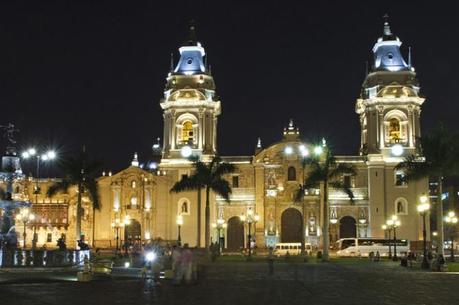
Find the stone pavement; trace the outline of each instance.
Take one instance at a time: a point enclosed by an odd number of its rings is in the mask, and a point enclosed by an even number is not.
[[[405,269],[391,264],[378,264],[363,262],[359,264],[322,263],[314,264],[276,264],[274,276],[267,276],[267,263],[241,263],[206,264],[203,270],[205,274],[197,284],[189,286],[173,286],[167,282],[158,287],[148,288],[140,279],[131,279],[100,281],[88,283],[66,282],[51,282],[45,283],[0,285],[0,303],[12,305],[17,304],[82,304],[86,305],[97,304],[184,304],[191,305],[214,304],[219,305],[234,304],[277,304],[281,305],[296,304],[338,304],[342,305],[353,304],[363,305],[370,304],[436,305],[459,304],[455,294],[459,286],[459,274],[427,273]]]

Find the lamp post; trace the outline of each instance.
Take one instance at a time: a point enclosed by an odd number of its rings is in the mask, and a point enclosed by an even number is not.
[[[361,231],[364,230],[367,222],[367,218],[366,220],[365,216],[360,216],[358,220],[359,222],[359,237],[367,237],[365,236],[361,236]]]
[[[125,240],[124,247],[126,257],[128,253],[129,244],[130,246],[129,233],[128,228],[131,222],[130,217],[129,215],[125,215],[123,222],[123,225],[125,229]]]
[[[40,172],[40,162],[42,161],[46,161],[46,162],[54,160],[56,157],[56,152],[53,150],[49,150],[45,152],[39,154],[35,148],[29,148],[21,154],[23,159],[28,160],[26,159],[30,159],[34,157],[36,158],[36,183],[34,192],[35,196],[35,204],[38,204],[38,195],[40,192],[39,182]],[[36,227],[34,224],[33,232],[34,230],[33,235],[32,248],[36,247],[37,240]]]
[[[337,229],[336,225],[338,222],[338,218],[335,210],[333,210],[331,211],[330,224],[332,225],[333,229],[333,236],[332,241],[335,242],[336,242],[337,238]]]
[[[26,246],[26,232],[27,224],[35,219],[35,215],[29,212],[29,209],[25,208],[21,210],[19,214],[16,215],[16,219],[17,221],[21,221],[23,224],[23,247],[25,250]]]
[[[393,234],[394,251],[392,260],[395,261],[398,259],[397,256],[397,248],[396,230],[401,224],[401,223],[398,219],[397,215],[392,215],[391,219],[389,219],[386,223],[386,224],[389,228],[393,230],[394,236]]]
[[[457,216],[456,216],[454,211],[450,211],[447,216],[444,217],[444,220],[447,225],[448,225],[450,233],[451,243],[451,250],[450,259],[451,261],[455,261],[454,252],[454,237],[452,232],[453,230],[454,225],[457,224],[458,220]]]
[[[183,224],[183,216],[180,214],[178,215],[177,216],[176,222],[178,227],[178,233],[177,242],[180,247],[181,245],[181,227]]]
[[[383,226],[382,224],[382,229],[388,233],[387,238],[388,236],[388,249],[389,247],[388,258],[390,259],[392,258],[391,245],[391,228],[389,228],[385,223]]]
[[[252,235],[251,231],[252,223],[255,225],[259,220],[259,215],[255,214],[254,213],[252,209],[248,209],[246,215],[244,215],[244,214],[240,216],[240,220],[247,223],[248,227],[248,254],[248,260],[252,260],[252,243],[251,245],[252,239]]]
[[[224,245],[222,245],[221,240],[222,235],[221,233],[222,229],[226,229],[227,227],[227,225],[224,219],[222,218],[218,218],[215,224],[214,222],[212,225],[213,228],[217,229],[218,239],[219,254],[220,252],[221,254]]]
[[[40,162],[43,161],[45,162],[53,160],[56,158],[56,152],[53,150],[49,150],[46,152],[42,153],[38,153],[36,149],[34,148],[30,148],[23,152],[22,153],[22,158],[27,160],[28,159],[35,157],[36,159],[36,185],[34,193],[35,193],[35,203],[38,203],[39,184],[40,170]]]
[[[422,269],[429,269],[430,265],[427,259],[427,252],[426,231],[426,215],[430,209],[430,205],[428,201],[428,197],[424,194],[420,196],[420,201],[417,207],[418,212],[419,212],[422,217],[423,221],[423,260],[421,266]]]
[[[124,222],[121,222],[120,219],[115,219],[115,221],[111,223],[112,228],[114,228],[116,233],[116,253],[118,253],[119,249],[119,236],[120,228],[124,227]]]

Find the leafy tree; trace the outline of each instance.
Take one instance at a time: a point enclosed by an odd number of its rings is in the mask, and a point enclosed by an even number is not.
[[[324,204],[323,209],[323,226],[322,230],[323,244],[323,253],[322,260],[328,261],[329,257],[329,205],[328,201],[329,195],[329,189],[331,188],[343,191],[348,195],[352,202],[354,197],[352,190],[342,182],[341,177],[346,174],[354,176],[356,173],[355,168],[351,165],[343,163],[338,163],[329,148],[324,148],[322,154],[317,154],[310,158],[304,158],[303,163],[304,182],[300,186],[294,201],[303,203],[303,216],[304,214],[304,195],[306,190],[320,186],[324,188],[321,194]],[[303,230],[303,243],[302,247],[304,247],[304,227]]]
[[[50,198],[59,192],[67,193],[70,187],[77,187],[76,225],[76,237],[78,241],[81,237],[82,200],[82,195],[87,195],[92,203],[93,215],[93,241],[94,243],[95,219],[95,210],[100,209],[99,188],[98,190],[97,178],[100,172],[102,165],[100,161],[92,159],[83,147],[82,151],[61,160],[58,164],[58,166],[65,176],[61,180],[51,185],[46,193]]]
[[[443,178],[459,175],[459,136],[457,132],[453,132],[441,123],[437,127],[418,139],[417,144],[418,148],[416,154],[412,154],[406,157],[404,161],[398,164],[396,168],[404,171],[406,181],[419,180],[427,178],[434,179],[438,184],[438,201],[436,205],[436,217],[438,236],[438,244],[443,246],[444,242],[443,217],[443,205],[441,196],[443,192]],[[444,255],[444,249],[440,245],[439,250],[440,254]]]
[[[201,189],[205,189],[205,196],[206,200],[205,207],[205,246],[207,250],[210,243],[210,192],[212,191],[221,196],[226,200],[229,201],[229,195],[231,194],[232,190],[228,181],[223,178],[225,174],[233,173],[236,169],[233,164],[222,162],[220,156],[214,156],[210,163],[205,163],[199,160],[198,157],[193,157],[189,159],[193,162],[194,172],[190,177],[186,176],[174,184],[170,191],[175,193],[191,190],[197,190],[199,193]],[[198,211],[198,215],[200,215],[200,208]],[[197,231],[201,231],[199,227]]]

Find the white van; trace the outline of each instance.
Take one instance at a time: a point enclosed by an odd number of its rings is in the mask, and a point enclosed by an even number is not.
[[[278,257],[287,255],[287,251],[290,255],[300,255],[301,253],[301,243],[277,243],[275,248],[273,254]],[[305,250],[306,254],[310,255],[312,252],[312,248],[311,244],[307,243],[305,245]]]

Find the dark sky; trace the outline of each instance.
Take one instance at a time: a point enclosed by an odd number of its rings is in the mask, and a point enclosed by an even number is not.
[[[339,154],[356,154],[359,146],[359,127],[354,108],[365,73],[365,61],[371,60],[371,48],[382,32],[384,12],[389,14],[392,30],[403,41],[402,50],[406,57],[408,46],[412,46],[412,57],[426,100],[422,113],[423,131],[429,130],[440,119],[454,128],[459,128],[457,90],[459,86],[458,40],[459,34],[458,8],[453,1],[374,1],[261,1],[254,3],[223,1],[64,1],[2,1],[0,5],[0,82],[1,124],[13,121],[21,130],[18,138],[22,148],[31,144],[43,147],[57,147],[61,155],[84,144],[93,154],[104,158],[107,169],[116,170],[128,165],[134,151],[138,151],[142,160],[148,157],[155,138],[162,135],[162,114],[159,104],[168,70],[171,51],[178,60],[178,48],[187,36],[189,19],[195,19],[198,38],[206,49],[222,104],[222,114],[219,119],[219,152],[223,155],[252,154],[258,135],[266,145],[280,139],[283,127],[293,118],[305,140],[314,141],[324,135]]]

